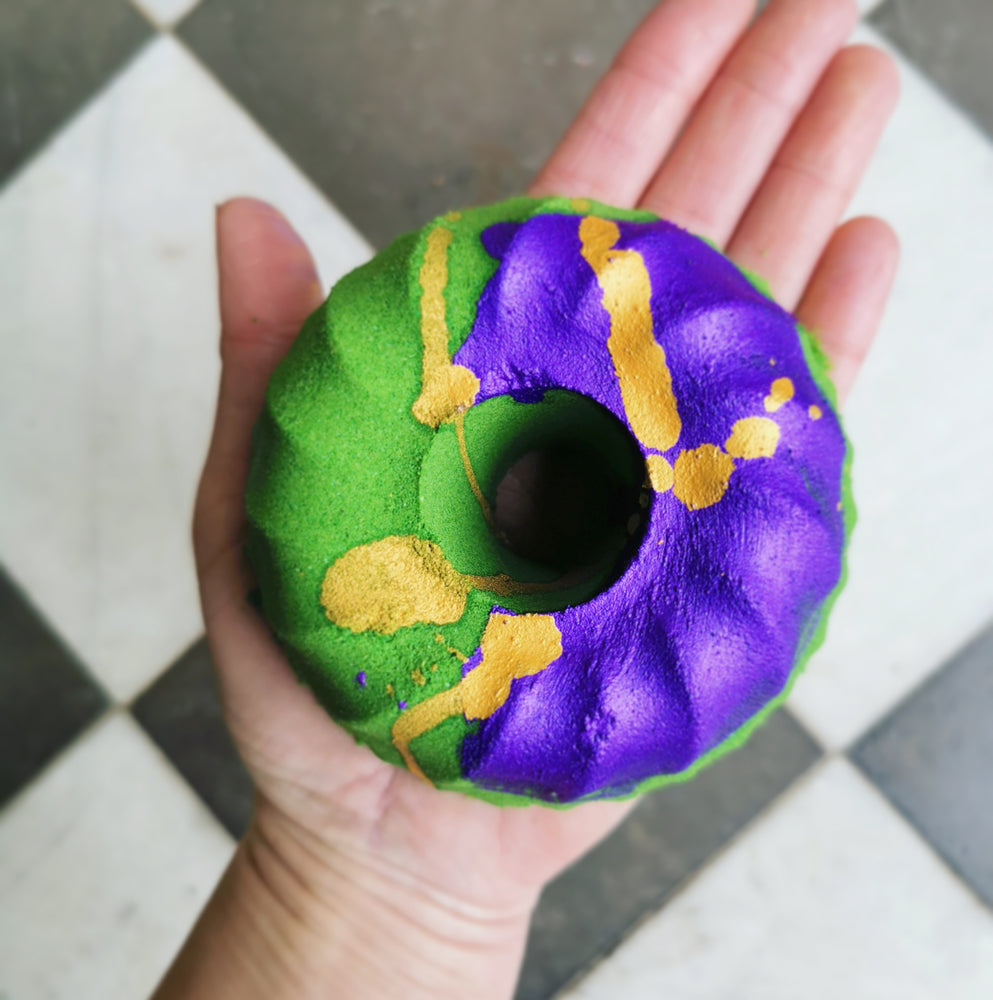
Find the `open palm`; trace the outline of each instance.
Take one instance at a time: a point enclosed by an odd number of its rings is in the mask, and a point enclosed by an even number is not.
[[[754,0],[669,0],[657,8],[630,38],[535,181],[531,193],[589,197],[615,205],[644,207],[718,243],[733,260],[765,277],[779,301],[816,335],[831,358],[837,389],[845,395],[869,346],[889,290],[898,255],[895,237],[882,221],[859,218],[836,228],[895,102],[898,86],[893,64],[882,52],[862,46],[842,47],[858,16],[853,0],[773,0],[753,24]],[[223,369],[215,429],[197,500],[194,534],[204,614],[230,729],[258,788],[255,822],[297,842],[305,852],[377,867],[380,874],[457,907],[515,914],[529,908],[544,882],[605,834],[627,811],[624,803],[591,804],[566,812],[534,807],[501,809],[455,794],[438,792],[399,768],[384,763],[329,721],[308,690],[298,684],[264,624],[246,602],[251,583],[241,552],[245,522],[242,498],[252,431],[269,377],[306,317],[324,298],[309,253],[277,211],[259,202],[241,198],[222,207],[218,220]]]

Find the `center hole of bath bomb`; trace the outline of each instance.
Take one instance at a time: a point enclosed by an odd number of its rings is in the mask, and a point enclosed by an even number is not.
[[[493,512],[495,529],[502,543],[518,556],[566,572],[595,564],[607,552],[640,532],[643,510],[639,504],[640,488],[622,482],[606,470],[596,454],[571,442],[554,442],[524,454],[509,467],[497,486]]]

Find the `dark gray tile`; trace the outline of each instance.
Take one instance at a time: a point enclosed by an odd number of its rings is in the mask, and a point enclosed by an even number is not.
[[[178,29],[181,36],[294,159],[373,242],[379,244],[445,210],[521,192],[623,40],[655,0],[439,0],[371,0],[365,3],[300,0],[290,6],[262,0],[205,0]]]
[[[107,704],[107,697],[31,606],[0,567],[0,805],[25,786],[52,757],[77,736],[84,727],[102,713]]]
[[[889,0],[871,15],[870,21],[980,124],[993,136],[993,3],[987,0]]]
[[[0,179],[1,183],[29,156],[121,66],[153,31],[128,0],[16,0],[0,4]]]
[[[993,907],[993,631],[992,627],[869,733],[851,753],[857,763],[957,871]]]
[[[821,749],[789,714],[781,710],[738,752],[730,754],[686,784],[669,786],[646,796],[625,823],[601,845],[557,879],[543,893],[533,920],[517,1000],[545,1000],[597,959],[615,947],[630,928],[647,913],[657,910],[668,896],[819,757]]]
[[[200,640],[136,699],[131,708],[134,716],[231,834],[238,839],[244,832],[250,818],[253,784],[235,748],[223,718],[215,677],[206,640]]]

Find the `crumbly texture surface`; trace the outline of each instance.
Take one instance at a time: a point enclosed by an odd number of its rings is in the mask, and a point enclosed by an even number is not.
[[[849,486],[850,451],[838,420],[823,357],[812,340],[760,285],[703,241],[650,215],[577,200],[524,198],[444,217],[404,237],[338,283],[273,377],[256,431],[246,500],[249,557],[259,581],[264,615],[297,673],[333,717],[381,757],[444,787],[506,805],[536,801],[557,805],[632,794],[688,776],[744,739],[776,705],[823,636],[828,612],[844,580],[844,548],[855,517]],[[509,550],[492,526],[496,487],[509,465],[527,451],[571,439],[621,488],[642,492],[641,514],[576,572],[560,575]]]

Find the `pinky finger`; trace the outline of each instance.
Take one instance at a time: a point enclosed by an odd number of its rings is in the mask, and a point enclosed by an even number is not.
[[[900,251],[898,239],[889,224],[875,218],[863,217],[848,221],[835,232],[824,252],[796,310],[796,316],[801,324],[813,333],[832,362],[831,374],[839,395],[839,401],[844,401],[870,348],[882,317],[898,266]]]

